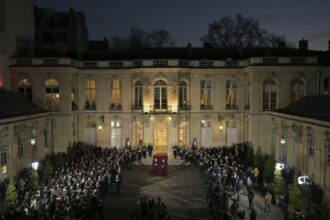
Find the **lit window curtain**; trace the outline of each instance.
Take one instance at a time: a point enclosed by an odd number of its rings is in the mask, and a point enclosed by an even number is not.
[[[111,99],[111,107],[114,108],[120,108],[121,102],[121,92],[120,81],[118,80],[113,80],[112,82]]]
[[[209,80],[202,80],[201,83],[201,107],[203,108],[207,108],[211,106],[211,101],[210,103],[211,97],[211,81]]]
[[[95,110],[96,108],[96,81],[94,80],[87,80],[86,91],[86,97],[85,108],[88,110]]]
[[[180,84],[179,97],[179,105],[181,109],[187,107],[188,101],[187,86],[186,82],[182,81]]]
[[[226,108],[229,109],[235,109],[237,106],[237,80],[227,80],[226,83]]]

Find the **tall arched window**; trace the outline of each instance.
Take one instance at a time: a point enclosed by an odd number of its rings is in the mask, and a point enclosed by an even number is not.
[[[275,81],[276,80],[270,79],[266,79],[263,86],[263,110],[272,110],[276,109],[277,105],[277,85]]]
[[[48,110],[59,110],[60,97],[59,92],[59,82],[54,79],[50,79],[46,81],[45,86],[45,108]]]
[[[32,94],[31,81],[27,79],[23,79],[19,81],[19,93],[23,95],[26,98],[31,101],[32,101]]]
[[[311,133],[310,132],[307,136],[307,144],[308,154],[310,157],[314,157],[315,147],[315,138],[313,134]]]
[[[119,80],[115,79],[117,80],[112,80],[111,87],[111,100],[110,109],[113,110],[120,110],[122,108],[121,103],[121,84],[120,80]]]
[[[211,100],[211,80],[201,80],[200,89],[200,106],[201,110],[210,110],[212,109]]]
[[[155,83],[154,88],[154,109],[157,110],[167,110],[167,87],[166,82],[162,80],[159,80]]]
[[[184,110],[189,108],[188,103],[188,92],[187,83],[185,81],[181,81],[179,85],[179,106],[181,110]]]
[[[143,87],[141,81],[137,81],[134,85],[134,109],[142,109],[143,101]]]
[[[300,79],[295,79],[291,82],[291,86],[290,97],[291,103],[295,102],[304,97],[305,95],[305,87],[304,82]]]

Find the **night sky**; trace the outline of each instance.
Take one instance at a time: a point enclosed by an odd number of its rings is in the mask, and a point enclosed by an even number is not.
[[[185,46],[187,42],[191,42],[193,46],[202,46],[199,40],[202,35],[207,33],[208,24],[226,15],[234,15],[239,13],[259,20],[262,28],[266,29],[271,32],[286,36],[288,40],[294,43],[303,38],[308,39],[310,49],[321,50],[326,50],[330,36],[330,0],[161,0],[62,0],[35,0],[37,7],[54,8],[63,11],[67,11],[70,7],[77,11],[81,11],[85,14],[90,40],[102,39],[111,36],[127,36],[132,25],[150,31],[156,29],[165,29],[169,31],[176,41],[176,46]]]

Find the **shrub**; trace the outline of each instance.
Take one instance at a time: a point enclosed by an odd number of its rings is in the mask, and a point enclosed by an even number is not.
[[[32,191],[34,191],[38,190],[39,186],[39,177],[38,173],[34,170],[32,170],[30,176],[29,182],[29,186]]]
[[[16,188],[14,182],[12,178],[10,178],[9,181],[6,192],[4,202],[5,206],[7,209],[11,209],[15,207],[18,203],[18,194],[16,190]]]
[[[307,203],[306,199],[298,186],[295,182],[289,190],[289,206],[293,208],[293,209],[297,211],[301,211],[305,208],[305,204]]]
[[[276,196],[279,196],[284,194],[284,182],[281,172],[279,170],[275,170],[274,175],[274,192]]]

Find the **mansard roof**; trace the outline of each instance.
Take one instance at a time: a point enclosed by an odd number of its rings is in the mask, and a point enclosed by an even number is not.
[[[43,109],[38,107],[21,95],[17,93],[9,91],[2,89],[0,89],[0,101],[1,105],[0,110],[0,119],[9,118],[28,115],[41,113],[46,112],[48,112]]]
[[[323,51],[304,50],[300,50],[295,48],[247,48],[240,50],[236,50],[228,48],[206,48],[176,47],[171,48],[154,48],[132,49],[128,49],[115,51],[101,52],[86,52],[82,60],[115,60],[158,59],[191,59],[189,60],[197,59],[220,60],[224,60],[228,58],[235,59],[244,59],[252,57],[284,56],[288,57],[293,56],[309,56],[320,57],[327,53]]]
[[[293,103],[286,107],[281,109],[278,109],[276,112],[292,115],[298,116],[315,119],[317,120],[328,121],[330,122],[330,96],[328,95],[311,95],[303,98],[294,103]]]

